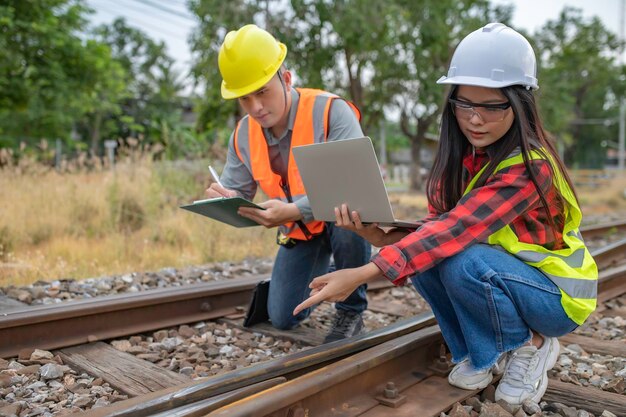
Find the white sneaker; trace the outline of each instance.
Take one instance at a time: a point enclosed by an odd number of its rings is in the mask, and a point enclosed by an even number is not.
[[[505,369],[507,357],[507,353],[503,353],[492,367],[484,370],[478,371],[470,364],[467,358],[456,365],[452,370],[448,376],[448,380],[451,385],[464,389],[471,390],[484,388],[491,383],[494,374],[497,375],[501,374]]]
[[[524,400],[529,399],[538,404],[547,389],[548,383],[547,371],[551,369],[556,363],[559,353],[559,344],[557,339],[552,337],[544,337],[543,345],[539,349],[534,346],[523,346],[513,351],[503,376],[496,390],[495,395],[496,401],[501,399],[512,405],[521,405]]]

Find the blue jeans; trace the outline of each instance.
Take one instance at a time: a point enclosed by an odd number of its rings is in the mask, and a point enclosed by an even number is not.
[[[309,316],[311,309],[307,309],[301,312],[297,316],[293,316],[293,309],[310,295],[309,283],[316,277],[326,274],[329,269],[332,254],[335,269],[353,268],[359,267],[369,262],[371,254],[371,245],[366,241],[353,232],[337,227],[333,223],[327,222],[324,232],[308,241],[298,241],[293,248],[280,247],[274,264],[270,284],[268,302],[268,313],[273,326],[280,329],[290,329]],[[367,309],[366,285],[361,285],[346,300],[335,304],[336,309],[360,313]]]
[[[561,294],[559,288],[537,269],[524,263],[510,254],[485,244],[476,244],[458,254],[447,259],[425,272],[412,277],[413,285],[430,305],[452,355],[453,362],[457,363],[468,357],[473,367],[480,370],[491,367],[502,353],[518,348],[527,342],[531,336],[530,330],[551,337],[563,336],[578,327],[566,314],[561,305]]]

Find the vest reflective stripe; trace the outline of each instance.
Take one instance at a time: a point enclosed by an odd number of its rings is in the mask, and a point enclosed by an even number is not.
[[[569,232],[568,235],[575,237],[581,240],[583,240],[582,234],[581,234],[580,230],[573,230]]]
[[[281,177],[273,172],[271,168],[267,143],[261,126],[252,117],[246,116],[238,123],[234,137],[234,145],[237,156],[249,170],[257,184],[270,199],[278,199],[284,202],[289,202],[280,184]],[[299,100],[291,138],[291,147],[325,142],[328,134],[328,127],[330,108],[332,101],[340,97],[320,90],[310,89],[297,89],[299,96]],[[288,165],[287,179],[292,197],[294,201],[306,195],[305,189],[292,153],[290,150]],[[279,227],[285,235],[298,240],[306,240],[306,237],[293,221]],[[306,224],[307,229],[313,235],[323,232],[325,222],[319,221],[313,221]],[[360,120],[360,111],[351,103],[346,101],[354,111]]]
[[[507,225],[490,235],[488,239],[489,244],[502,248],[526,263],[539,269],[561,290],[561,303],[567,315],[579,325],[583,323],[596,306],[598,273],[596,264],[584,243],[582,236],[579,229],[582,218],[582,214],[572,191],[553,161],[548,155],[547,159],[553,168],[553,183],[565,200],[563,238],[566,248],[555,250],[549,250],[539,245],[521,242],[511,227]],[[522,153],[516,151],[498,165],[494,172],[498,172],[513,165],[523,163]],[[488,166],[484,166],[476,175],[469,184],[464,194],[472,190],[476,181]],[[546,159],[546,157],[536,152],[531,152],[529,159]]]
[[[569,296],[575,299],[597,299],[597,280],[573,279],[560,277],[548,273],[544,271],[544,273],[563,291]]]
[[[569,257],[563,256],[556,253],[548,254],[525,250],[520,251],[516,253],[516,256],[529,262],[540,262],[546,259],[550,256],[554,256],[559,257],[564,260],[568,262],[572,267],[580,268],[583,264],[584,258],[584,248],[579,248],[576,252],[572,253]]]

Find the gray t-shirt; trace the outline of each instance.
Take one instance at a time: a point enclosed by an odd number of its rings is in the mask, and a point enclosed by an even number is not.
[[[256,194],[257,186],[250,171],[239,159],[234,148],[234,131],[230,137],[226,163],[221,177],[221,181],[224,187],[236,191],[245,198],[252,200]],[[278,138],[273,135],[269,129],[263,129],[264,135],[268,145],[269,157],[274,171],[278,173],[286,173],[291,145],[291,141],[296,114],[299,101],[299,95],[293,87],[291,91],[292,103],[288,118],[288,127],[282,136]],[[343,100],[337,99],[332,101],[330,109],[328,136],[328,141],[352,138],[362,137],[363,133],[359,122],[350,106]],[[307,196],[294,201],[303,216],[303,220],[306,224],[314,219]]]

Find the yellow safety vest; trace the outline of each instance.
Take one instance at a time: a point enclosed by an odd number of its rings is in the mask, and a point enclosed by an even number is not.
[[[551,281],[559,287],[562,296],[561,303],[568,317],[578,324],[581,325],[596,307],[597,299],[597,287],[598,273],[597,266],[586,246],[579,230],[582,218],[581,210],[571,189],[549,156],[547,161],[552,165],[554,174],[553,183],[565,200],[564,209],[565,221],[563,233],[563,239],[566,247],[558,250],[549,250],[540,245],[521,242],[510,226],[507,225],[490,235],[487,242],[491,245],[499,246],[526,263],[541,270]],[[496,168],[494,172],[498,172],[510,166],[523,163],[523,158],[521,153],[503,160]],[[471,181],[464,192],[466,194],[473,189],[476,181],[487,167],[488,163]],[[531,152],[530,159],[545,159],[545,157],[535,152]]]

